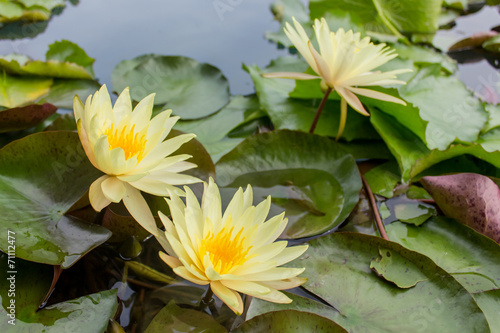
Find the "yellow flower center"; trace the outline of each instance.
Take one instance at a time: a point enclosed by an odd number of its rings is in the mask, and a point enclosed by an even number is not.
[[[144,152],[147,140],[146,139],[146,135],[143,133],[135,133],[135,123],[129,130],[128,126],[124,126],[121,130],[114,128],[114,123],[109,128],[104,131],[104,134],[108,136],[109,150],[117,148],[122,148],[125,153],[125,159],[127,160],[136,155],[139,162],[144,156]]]
[[[244,229],[243,227],[236,235],[232,236],[234,227],[233,225],[229,230],[228,226],[224,226],[216,235],[210,231],[207,236],[204,238],[200,247],[201,258],[208,253],[210,259],[214,266],[214,269],[220,274],[226,274],[233,268],[242,265],[249,259],[248,254],[252,246],[245,247],[244,244],[245,237],[241,237]]]

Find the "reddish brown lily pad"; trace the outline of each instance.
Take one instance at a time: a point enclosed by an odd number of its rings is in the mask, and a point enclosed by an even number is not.
[[[464,224],[500,243],[500,188],[489,178],[478,174],[468,173],[463,173],[452,175],[422,177],[421,182],[425,189],[432,195],[439,207],[445,215],[451,217]]]
[[[58,108],[48,102],[42,105],[33,104],[26,106],[7,109],[0,112],[0,133],[21,130],[35,126],[45,120],[54,113],[55,113]]]

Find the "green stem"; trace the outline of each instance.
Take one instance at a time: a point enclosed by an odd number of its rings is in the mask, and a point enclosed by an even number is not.
[[[319,119],[327,100],[329,95],[332,91],[332,88],[328,87],[322,100],[316,112],[316,114],[312,124],[311,125],[309,132],[310,134],[314,133],[314,131],[318,122]]]
[[[205,295],[200,302],[199,307],[198,305],[198,310],[203,311],[204,311],[206,307],[210,305],[213,301],[213,292],[209,286]]]
[[[336,139],[337,142],[343,133],[345,127],[347,115],[347,102],[342,96],[341,99],[341,105],[339,126],[338,133]]]

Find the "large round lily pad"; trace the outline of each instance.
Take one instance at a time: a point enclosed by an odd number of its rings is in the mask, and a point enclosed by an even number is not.
[[[426,256],[409,250],[395,243],[377,237],[353,233],[334,233],[309,242],[310,247],[303,257],[293,265],[305,266],[306,270],[302,275],[309,279],[303,286],[308,290],[319,296],[340,312],[333,314],[335,321],[350,332],[483,332],[489,331],[485,316],[467,290],[451,276]],[[399,266],[402,272],[406,271],[405,267],[406,263],[411,264],[411,269],[419,269],[418,275],[427,279],[418,281],[414,287],[406,288],[399,288],[392,282],[380,277],[370,269],[370,262],[379,257],[381,249],[389,250],[406,261],[399,260],[393,264]]]
[[[155,105],[161,105],[165,108],[172,109],[174,114],[180,116],[184,119],[191,119],[200,118],[212,114],[224,106],[229,100],[229,83],[220,70],[206,63],[200,63],[193,59],[180,56],[165,56],[149,54],[120,62],[113,71],[111,79],[113,84],[113,91],[120,92],[126,87],[130,87],[131,96],[135,101],[139,101],[151,93],[156,92]]]
[[[255,201],[260,202],[271,194],[272,204],[269,216],[273,216],[285,211],[289,221],[287,228],[282,236],[288,238],[297,238],[315,235],[333,228],[340,224],[350,213],[358,201],[361,182],[354,158],[343,150],[338,144],[328,138],[296,131],[281,130],[249,137],[229,153],[222,157],[216,166],[218,185],[230,187],[245,187],[249,183],[253,187]]]
[[[43,132],[31,135],[11,143],[0,150],[0,231],[5,237],[0,238],[0,249],[7,253],[9,245],[7,235],[9,230],[15,238],[15,255],[26,260],[55,265],[60,265],[64,268],[69,267],[83,255],[109,238],[111,234],[107,229],[96,225],[85,223],[73,217],[64,215],[67,210],[87,191],[90,185],[101,173],[91,165],[84,152],[76,132]]]

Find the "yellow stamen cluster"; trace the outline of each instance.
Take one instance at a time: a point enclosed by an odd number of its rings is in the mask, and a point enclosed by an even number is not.
[[[135,124],[128,130],[128,126],[124,126],[121,130],[114,128],[114,124],[103,132],[108,137],[109,149],[110,150],[117,148],[122,148],[125,153],[125,159],[127,160],[136,155],[139,162],[144,156],[144,152],[147,140],[145,134],[137,133],[135,131]]]
[[[241,237],[244,229],[243,227],[238,233],[232,237],[234,226],[229,229],[226,226],[219,231],[216,235],[211,232],[204,238],[200,246],[200,253],[202,257],[207,253],[214,266],[214,269],[220,274],[226,274],[233,268],[242,265],[249,259],[248,254],[252,246],[244,246],[245,237]]]

